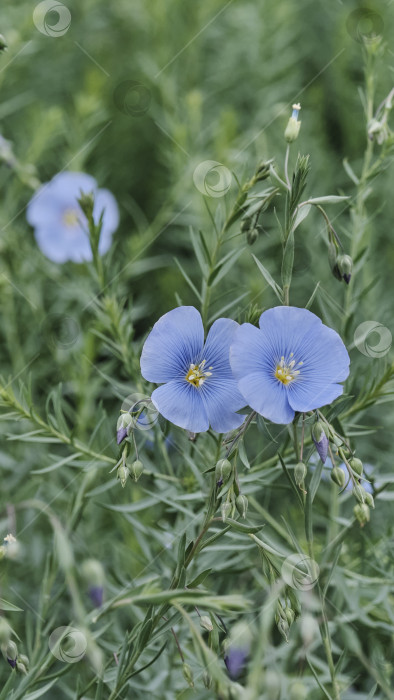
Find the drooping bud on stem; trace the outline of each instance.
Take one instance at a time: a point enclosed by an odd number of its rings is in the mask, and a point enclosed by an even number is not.
[[[334,467],[331,472],[331,477],[332,481],[342,488],[343,488],[346,482],[346,475],[344,471],[344,470],[339,467]]]
[[[135,482],[137,482],[143,472],[144,468],[143,463],[139,460],[135,460],[131,465],[130,469],[131,475]]]
[[[329,441],[324,428],[323,424],[318,420],[312,427],[312,438],[316,448],[321,460],[324,464],[327,458],[328,451]]]
[[[300,461],[296,466],[294,472],[295,480],[298,487],[300,487],[303,483],[307,474],[307,468],[304,462]]]
[[[237,510],[241,517],[245,519],[248,507],[248,501],[247,497],[241,494],[236,498],[236,502],[235,502]]]
[[[221,485],[227,482],[232,472],[232,466],[229,460],[225,459],[221,459],[216,463],[215,470],[215,477],[217,485]]]

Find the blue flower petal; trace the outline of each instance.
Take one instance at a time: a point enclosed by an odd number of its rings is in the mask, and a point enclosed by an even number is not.
[[[147,380],[156,383],[162,383],[177,379],[184,379],[191,364],[200,358],[204,340],[204,332],[200,313],[192,306],[181,306],[167,313],[156,322],[143,347],[140,363],[142,376]],[[191,384],[191,389],[196,389]]]
[[[293,351],[295,358],[304,348],[304,340],[306,336],[313,338],[319,333],[322,326],[321,320],[313,313],[303,308],[284,306],[279,307],[275,307],[264,312],[259,319],[259,325],[265,339],[270,345],[272,355],[275,360],[280,359],[282,355],[287,356]]]
[[[238,389],[236,381],[232,378],[228,378],[222,381],[216,380],[209,378],[198,391],[200,392],[201,396],[210,425],[216,432],[225,433],[239,427],[245,419],[245,415],[240,415],[234,412],[245,406],[245,400]]]
[[[294,417],[294,411],[289,405],[286,387],[276,380],[275,377],[268,376],[262,372],[255,372],[247,375],[238,381],[238,387],[252,409],[256,411],[263,416],[275,423],[282,424],[290,423]]]
[[[238,327],[235,333],[230,349],[230,363],[233,374],[236,379],[240,379],[249,373],[260,371],[264,372],[269,371],[274,362],[273,353],[269,343],[260,330],[249,323],[245,323]]]
[[[159,412],[168,420],[180,427],[195,433],[204,432],[208,430],[209,426],[209,421],[202,401],[200,392],[191,384],[182,379],[180,380],[172,380],[154,390],[151,397],[153,403]]]

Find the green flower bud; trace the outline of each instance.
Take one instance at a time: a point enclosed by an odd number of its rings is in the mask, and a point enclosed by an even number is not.
[[[9,663],[12,668],[15,668],[16,664],[16,660],[18,655],[17,645],[10,639],[7,644],[2,645],[2,652],[5,659]]]
[[[357,458],[354,458],[350,459],[349,463],[353,471],[359,476],[361,476],[363,472],[363,464],[361,460]]]
[[[370,512],[369,507],[365,503],[361,503],[356,505],[353,510],[354,514],[356,518],[359,522],[361,526],[364,526],[370,519]]]
[[[128,478],[130,474],[129,468],[123,464],[118,467],[117,472],[117,477],[120,481],[122,488],[124,488],[126,484]]]
[[[226,522],[227,518],[228,517],[229,517],[232,507],[230,503],[228,502],[224,502],[226,503],[222,503],[221,508],[221,514],[223,522]]]
[[[81,192],[80,198],[77,200],[81,208],[87,219],[92,219],[93,215],[94,199],[94,193],[92,192],[87,193]]]
[[[356,485],[353,489],[353,494],[359,503],[364,504],[365,502],[365,496],[366,492],[364,488],[360,485]]]
[[[247,232],[246,239],[247,239],[247,243],[251,246],[255,243],[258,238],[259,234],[259,230],[258,227],[253,228]]]
[[[194,687],[194,682],[192,673],[191,669],[189,665],[185,663],[184,662],[182,668],[184,677],[190,688]]]
[[[290,689],[289,694],[289,700],[305,700],[305,699],[307,695],[307,689],[303,683],[297,681],[297,682],[293,683]]]
[[[307,474],[307,468],[304,462],[300,461],[296,466],[294,472],[295,479],[297,486],[301,486],[304,481]]]
[[[18,660],[24,665],[27,670],[30,662],[28,657],[26,655],[22,654],[20,656],[19,654]]]
[[[105,579],[105,575],[103,567],[100,561],[93,559],[88,559],[83,562],[81,569],[81,575],[85,582],[89,585],[103,585]]]
[[[217,462],[215,469],[215,476],[217,484],[221,485],[227,482],[232,472],[232,466],[229,460],[225,459],[222,459]]]
[[[294,621],[295,618],[295,614],[292,608],[290,607],[286,607],[284,611],[286,618],[287,622],[289,626],[290,627]]]
[[[130,469],[131,475],[135,482],[137,482],[143,472],[144,468],[143,463],[139,460],[135,460],[131,465]]]
[[[289,120],[286,128],[284,134],[285,140],[289,143],[294,142],[297,138],[299,134],[301,123],[298,119],[298,115],[301,108],[300,104],[294,104],[292,108],[293,110],[292,114]]]
[[[249,231],[251,224],[251,220],[250,218],[246,218],[242,220],[241,225],[241,232],[245,232]]]
[[[130,431],[130,426],[132,425],[133,419],[130,413],[125,412],[120,415],[118,419],[116,428],[117,434],[117,444],[119,445],[128,435]]]
[[[338,256],[337,261],[337,266],[342,278],[348,285],[351,278],[352,273],[353,263],[352,258],[348,255],[343,254],[343,255]]]
[[[240,494],[236,499],[236,502],[235,502],[237,510],[241,517],[245,519],[248,507],[248,500],[245,495]]]
[[[212,684],[212,677],[205,671],[203,674],[203,681],[204,685],[207,689],[211,688]]]
[[[334,443],[336,447],[339,447],[343,444],[343,440],[338,436],[337,435],[333,435],[331,439],[333,443]]]
[[[7,48],[7,44],[5,39],[3,35],[0,34],[0,52],[5,51]]]
[[[28,672],[26,666],[18,659],[16,662],[16,668],[17,670],[25,675],[27,675]]]
[[[211,620],[209,616],[202,615],[200,619],[200,626],[207,631],[210,632],[213,630],[213,625]]]
[[[331,478],[334,483],[336,483],[339,487],[343,488],[346,482],[346,475],[344,471],[344,470],[339,467],[334,467],[331,472]]]
[[[375,507],[373,495],[368,492],[366,492],[365,495],[365,503],[370,507],[374,509]]]

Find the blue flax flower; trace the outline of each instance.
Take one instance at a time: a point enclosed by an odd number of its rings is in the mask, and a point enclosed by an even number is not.
[[[344,381],[349,373],[349,356],[340,336],[333,330],[324,325],[318,317],[306,309],[282,306],[273,308],[264,312],[259,319],[259,329],[248,323],[241,325],[236,332],[230,351],[230,363],[240,391],[250,406],[261,415],[275,423],[286,424],[292,421],[296,411],[303,412],[309,411],[330,403],[343,393],[343,388],[338,382]]]
[[[99,245],[99,252],[102,256],[110,247],[113,233],[117,229],[119,221],[118,207],[114,196],[107,189],[98,189],[95,179],[87,174],[75,172],[60,172],[51,181],[42,185],[30,201],[27,207],[27,221],[35,230],[35,237],[39,247],[46,257],[57,263],[63,263],[69,259],[78,263],[92,260],[92,255],[84,216],[77,201],[82,192],[87,193],[93,192],[95,198],[93,216],[96,223],[104,210],[101,234]]]
[[[232,374],[229,362],[229,352],[230,344],[238,325],[235,321],[228,319],[218,319],[213,323],[204,345],[204,331],[201,316],[194,307],[183,306],[172,310],[160,318],[154,326],[143,347],[141,358],[141,372],[146,380],[163,385],[153,391],[151,399],[158,411],[167,419],[176,425],[195,433],[207,431],[210,426],[220,434],[239,427],[242,423],[245,417],[234,413],[246,404],[238,389]]]

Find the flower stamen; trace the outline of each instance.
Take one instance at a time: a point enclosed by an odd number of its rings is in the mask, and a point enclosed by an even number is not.
[[[192,363],[189,367],[189,369],[185,377],[186,380],[192,384],[197,388],[201,387],[202,385],[208,377],[212,376],[212,372],[205,370],[206,360],[204,360],[197,365]],[[213,367],[209,367],[209,370],[213,370]]]
[[[296,363],[296,360],[292,359],[287,361],[283,355],[280,360],[277,364],[274,374],[275,378],[279,380],[282,384],[286,386],[292,382],[297,378],[300,373],[300,369],[293,369],[297,366],[302,366],[303,363],[301,362]],[[290,353],[289,358],[293,357],[295,353]]]

